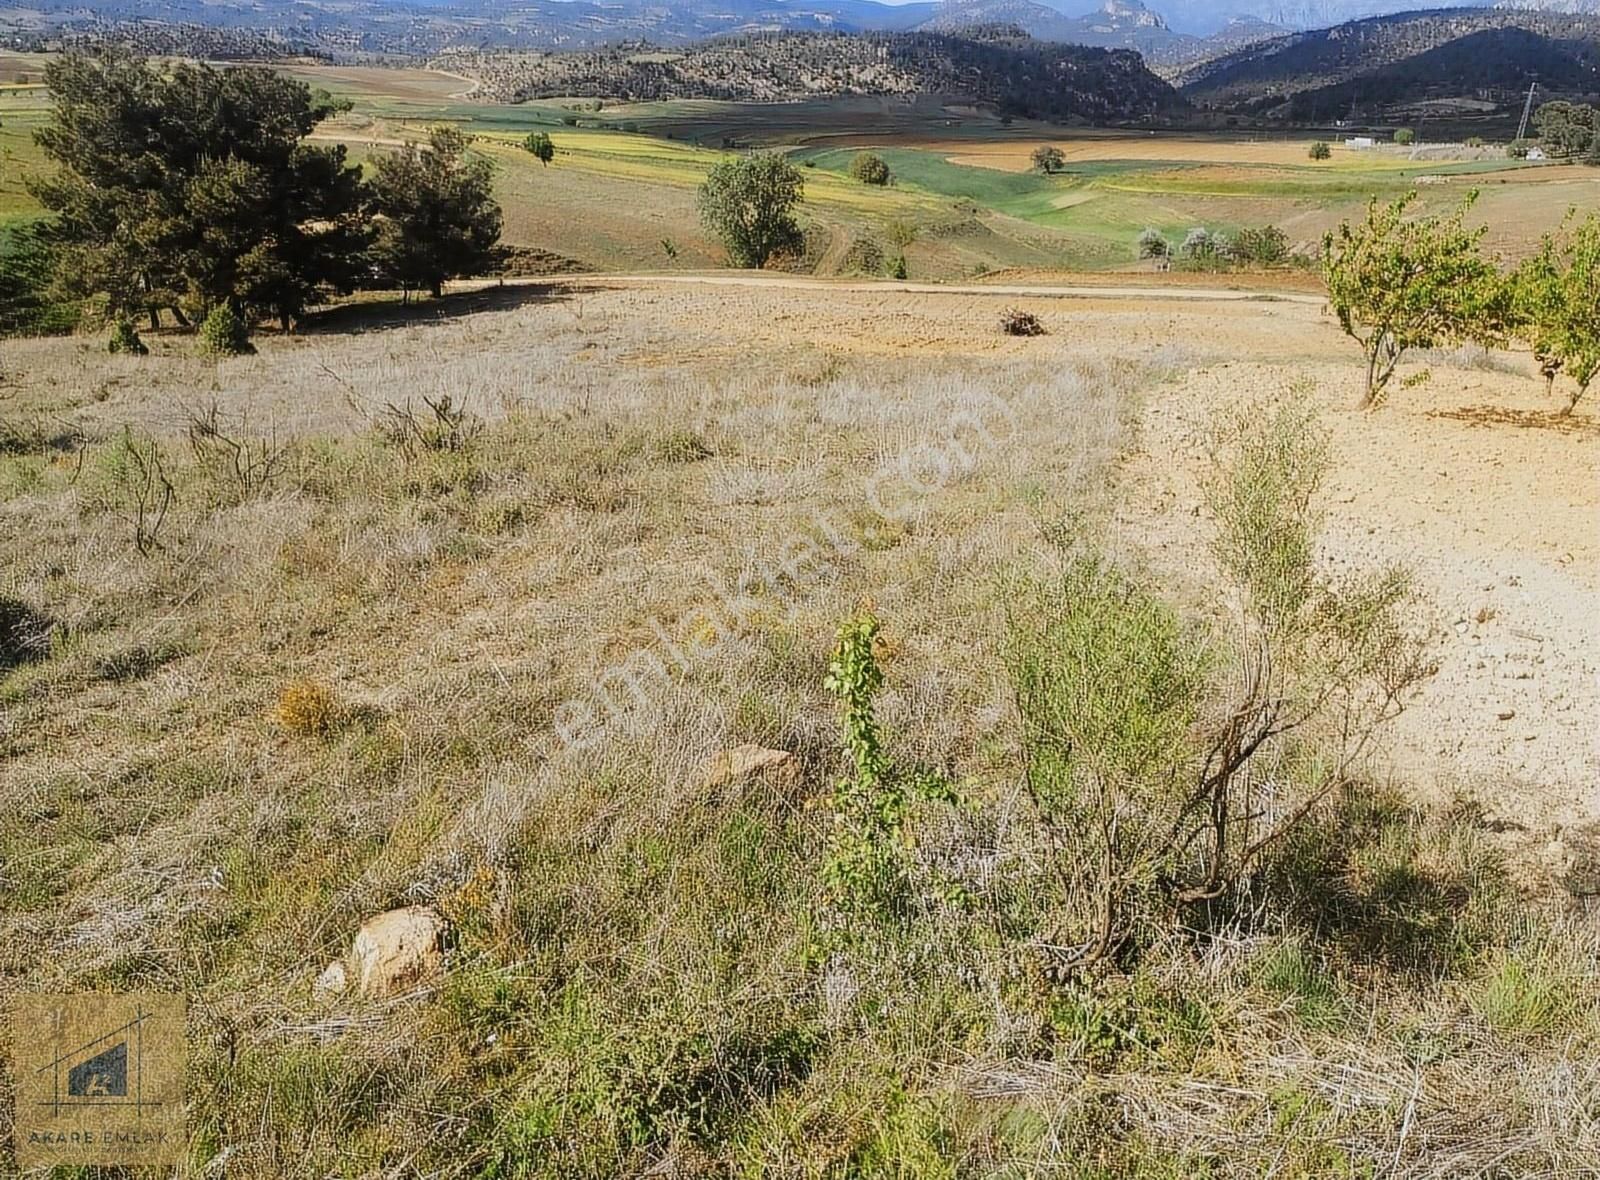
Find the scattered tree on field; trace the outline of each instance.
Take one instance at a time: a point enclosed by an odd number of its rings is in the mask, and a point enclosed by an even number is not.
[[[1415,140],[1415,132],[1408,128],[1403,128],[1395,131],[1393,137],[1393,141],[1398,145],[1404,146],[1411,145]]]
[[[502,213],[492,194],[492,162],[481,156],[469,154],[466,136],[454,127],[435,127],[426,146],[409,144],[377,159],[372,187],[379,224],[373,253],[379,272],[406,292],[425,289],[438,298],[447,279],[482,274],[491,266],[502,223]]]
[[[31,184],[39,200],[54,216],[47,233],[58,248],[57,276],[65,292],[78,297],[100,296],[113,316],[147,314],[156,327],[160,310],[170,308],[182,323],[184,304],[204,314],[223,301],[246,315],[273,314],[288,325],[322,294],[353,289],[366,243],[360,169],[347,165],[343,146],[309,144],[305,138],[318,123],[341,107],[328,97],[267,68],[244,66],[220,70],[190,62],[160,68],[125,50],[109,46],[91,54],[71,52],[51,62],[45,72],[53,103],[49,122],[36,138],[58,171]]]
[[[524,148],[544,165],[548,165],[554,158],[554,146],[551,138],[547,132],[531,132],[525,139],[523,143]]]
[[[849,173],[852,178],[862,183],[877,186],[884,186],[890,183],[891,173],[887,164],[881,157],[869,152],[860,152],[853,158],[849,167]]]
[[[1331,158],[1331,147],[1326,141],[1315,141],[1309,149],[1309,158],[1315,161],[1324,161]]]
[[[1248,228],[1240,230],[1231,242],[1232,253],[1240,259],[1259,266],[1280,266],[1289,259],[1289,241],[1286,233],[1277,226],[1269,224],[1259,228]]]
[[[1160,231],[1152,227],[1142,231],[1137,240],[1138,255],[1142,259],[1163,259],[1169,257],[1172,252],[1171,244]]]
[[[1559,239],[1547,234],[1539,253],[1525,261],[1514,276],[1515,321],[1518,333],[1528,341],[1551,390],[1559,374],[1565,373],[1575,385],[1562,414],[1572,412],[1600,371],[1600,216],[1591,213],[1575,230]]]
[[[1406,217],[1417,196],[1414,191],[1385,206],[1372,199],[1364,222],[1353,226],[1347,221],[1323,240],[1323,268],[1331,305],[1344,331],[1362,345],[1367,361],[1365,392],[1359,406],[1367,409],[1379,404],[1398,363],[1408,349],[1461,340],[1492,341],[1505,322],[1504,287],[1493,265],[1479,254],[1482,231],[1465,229],[1462,218],[1477,194],[1470,195],[1461,209],[1448,218]]]
[[[1064,156],[1060,149],[1051,145],[1041,145],[1034,150],[1031,155],[1031,162],[1034,169],[1050,176],[1064,167]]]
[[[1600,143],[1600,107],[1562,101],[1544,103],[1536,112],[1534,121],[1542,145],[1548,154],[1566,158],[1583,156],[1595,150]]]
[[[776,256],[800,251],[804,239],[793,212],[803,197],[804,182],[801,173],[779,153],[759,153],[724,159],[713,167],[699,191],[699,209],[704,226],[722,239],[733,266],[760,269]]]

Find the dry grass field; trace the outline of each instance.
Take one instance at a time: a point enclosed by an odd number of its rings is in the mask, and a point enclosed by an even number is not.
[[[1588,406],[1561,420],[1526,355],[1419,355],[1384,410],[1356,413],[1360,357],[1313,300],[1055,297],[754,279],[732,284],[596,278],[465,291],[428,304],[346,306],[237,360],[202,360],[187,335],[148,335],[149,358],[110,357],[96,338],[5,340],[0,358],[0,596],[19,623],[0,681],[0,986],[184,990],[191,1014],[190,1151],[182,1176],[771,1177],[1584,1176],[1600,1156],[1600,931],[1591,902],[1600,870],[1598,426]],[[1077,983],[1042,972],[1032,906],[1057,895],[1026,791],[1011,622],[1020,579],[1050,579],[1089,551],[1223,645],[1240,618],[1214,543],[1217,430],[1241,409],[1247,422],[1309,421],[1332,464],[1315,493],[1316,569],[1341,578],[1404,565],[1429,673],[1296,838],[1271,851],[1241,907],[1145,940],[1138,960]],[[848,765],[827,681],[835,633],[865,603],[883,623],[878,724],[892,757],[936,769],[959,802],[916,804],[905,839],[928,896],[870,956],[818,927],[832,785]],[[439,906],[455,932],[443,974],[382,1001],[313,986],[368,915],[418,902]],[[795,754],[793,778],[708,778],[719,752],[744,742]],[[1008,302],[1036,311],[1048,335],[1018,339],[996,329]],[[1288,783],[1320,749],[1310,734],[1269,772]]]

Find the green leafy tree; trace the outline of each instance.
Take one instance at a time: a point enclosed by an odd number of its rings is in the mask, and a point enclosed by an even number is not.
[[[1534,121],[1542,144],[1549,154],[1562,157],[1577,157],[1589,153],[1600,140],[1600,107],[1561,101],[1544,103],[1536,112]]]
[[[1591,213],[1571,232],[1559,239],[1547,234],[1538,253],[1524,262],[1514,277],[1517,333],[1528,341],[1552,390],[1558,375],[1565,373],[1574,384],[1563,414],[1572,412],[1600,371],[1600,216]]]
[[[852,159],[849,169],[850,177],[862,183],[877,186],[884,186],[890,183],[891,177],[889,166],[880,156],[869,152],[860,152]]]
[[[762,153],[725,159],[713,167],[699,191],[699,207],[703,225],[722,239],[734,266],[761,269],[775,256],[799,251],[804,241],[793,211],[803,198],[803,175],[779,153]]]
[[[1478,251],[1483,230],[1467,230],[1462,219],[1477,195],[1472,193],[1459,211],[1447,218],[1406,216],[1418,196],[1414,191],[1385,206],[1372,198],[1364,221],[1356,225],[1346,222],[1323,239],[1323,270],[1331,305],[1344,331],[1362,346],[1367,362],[1363,409],[1380,403],[1396,367],[1407,350],[1460,340],[1494,341],[1505,325],[1504,287],[1494,266]]]
[[[1034,169],[1043,173],[1049,175],[1061,170],[1064,166],[1065,160],[1063,153],[1057,148],[1051,145],[1041,145],[1032,152],[1030,159]]]
[[[1395,131],[1393,136],[1393,140],[1397,145],[1406,146],[1413,144],[1416,137],[1414,131],[1408,128],[1403,128]]]
[[[52,99],[51,121],[35,137],[58,171],[31,186],[53,218],[48,232],[58,248],[58,278],[68,294],[103,297],[112,316],[147,313],[156,326],[161,308],[171,308],[181,321],[185,302],[204,311],[225,300],[245,314],[276,314],[287,326],[319,293],[352,289],[366,242],[360,170],[346,164],[344,147],[306,143],[309,131],[341,105],[265,67],[214,68],[190,63],[159,67],[125,50],[109,47],[92,54],[68,53],[50,63],[45,73]]]
[[[1270,224],[1259,228],[1241,229],[1232,241],[1233,252],[1238,258],[1259,266],[1279,266],[1286,262],[1290,256],[1288,235],[1280,228]]]
[[[546,166],[553,160],[555,149],[550,135],[545,132],[531,132],[524,140],[523,145],[526,150]]]
[[[1309,158],[1315,161],[1325,161],[1331,158],[1331,147],[1326,141],[1315,141],[1309,149]]]
[[[380,219],[373,256],[382,277],[407,291],[427,289],[438,298],[447,279],[483,273],[491,265],[502,224],[502,212],[492,193],[493,169],[489,159],[469,153],[467,137],[456,128],[435,127],[425,147],[412,143],[378,158],[372,183],[373,202]]]

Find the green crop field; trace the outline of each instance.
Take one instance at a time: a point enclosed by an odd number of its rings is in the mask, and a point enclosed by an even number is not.
[[[1535,169],[1506,160],[1421,161],[1390,153],[1337,151],[1329,163],[1311,164],[1303,142],[1282,139],[1229,142],[1226,137],[1071,130],[1019,122],[921,97],[911,101],[858,97],[779,104],[686,101],[622,104],[555,98],[511,106],[476,102],[471,79],[425,69],[295,66],[285,71],[350,102],[351,110],[323,125],[318,137],[345,141],[358,161],[449,122],[469,132],[496,162],[507,242],[551,251],[587,268],[602,270],[704,268],[721,264],[721,249],[699,226],[694,190],[724,152],[761,146],[786,151],[806,169],[805,219],[812,243],[802,267],[822,273],[851,273],[860,257],[886,256],[889,235],[916,237],[905,251],[914,278],[951,279],[999,269],[1100,270],[1135,267],[1134,240],[1147,227],[1177,239],[1197,225],[1225,233],[1272,223],[1307,251],[1340,219],[1356,214],[1371,195],[1387,199],[1419,185],[1430,208],[1459,202],[1475,184],[1489,188],[1479,206],[1495,248],[1517,255],[1594,193],[1567,169]],[[39,55],[0,55],[0,221],[31,217],[41,212],[26,188],[27,177],[47,165],[32,136],[49,114]],[[876,189],[848,177],[849,161],[864,148],[880,153],[894,173],[894,185]],[[1068,154],[1063,172],[1049,177],[1027,170],[1027,154],[1040,142],[1058,142]],[[544,167],[518,146],[530,129],[550,133],[558,155]]]

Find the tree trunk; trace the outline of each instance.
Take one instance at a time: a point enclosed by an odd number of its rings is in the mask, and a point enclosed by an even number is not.
[[[159,309],[153,307],[149,307],[148,314],[151,332],[159,331],[160,326],[159,317]]]
[[[431,285],[431,293],[433,298],[437,299],[442,297],[443,293],[443,285],[442,280],[434,280]]]
[[[186,327],[190,326],[190,321],[181,309],[175,305],[168,308],[172,314],[177,324],[182,327]]]

